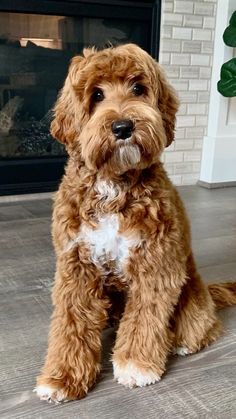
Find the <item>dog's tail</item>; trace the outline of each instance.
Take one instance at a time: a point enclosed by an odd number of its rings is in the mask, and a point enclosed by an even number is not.
[[[236,282],[224,282],[226,283],[221,283],[209,284],[208,287],[209,291],[217,309],[221,309],[228,306],[235,305],[236,305]]]

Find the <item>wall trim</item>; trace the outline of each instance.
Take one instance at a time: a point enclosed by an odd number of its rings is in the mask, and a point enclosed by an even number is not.
[[[197,183],[197,185],[198,185],[205,188],[210,189],[222,188],[229,187],[236,187],[236,181],[227,182],[211,183],[199,180]]]

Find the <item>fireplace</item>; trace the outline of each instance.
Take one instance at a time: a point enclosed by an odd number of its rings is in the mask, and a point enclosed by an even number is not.
[[[1,0],[0,7],[0,195],[55,190],[62,175],[67,156],[64,147],[50,136],[49,128],[52,117],[52,108],[66,75],[69,62],[72,57],[81,52],[84,46],[95,45],[100,48],[111,42],[113,45],[131,42],[137,43],[158,59],[160,24],[160,0],[133,1],[119,0],[92,0],[82,2],[77,0],[10,0]]]

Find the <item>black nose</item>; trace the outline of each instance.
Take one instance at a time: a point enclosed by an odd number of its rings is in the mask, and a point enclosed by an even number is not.
[[[111,127],[112,131],[116,138],[117,139],[122,139],[124,140],[130,137],[132,132],[134,128],[134,125],[132,121],[128,119],[123,119],[121,120],[117,120],[112,123]]]

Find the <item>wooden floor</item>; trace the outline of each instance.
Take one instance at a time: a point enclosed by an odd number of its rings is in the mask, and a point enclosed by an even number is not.
[[[114,336],[113,329],[107,329],[104,334],[104,353],[102,374],[96,387],[85,399],[57,406],[39,401],[32,391],[45,354],[49,321],[51,312],[50,293],[54,271],[54,258],[50,235],[51,199],[37,201],[6,203],[0,204],[0,321],[1,325],[0,350],[0,418],[25,418],[106,419],[193,418],[236,419],[236,308],[229,308],[219,313],[224,323],[225,333],[217,343],[197,354],[183,358],[172,356],[169,362],[168,372],[159,383],[146,388],[129,390],[114,382],[109,357]],[[179,188],[191,218],[194,249],[200,271],[206,281],[227,280],[236,280],[236,188],[208,190],[196,186]]]

